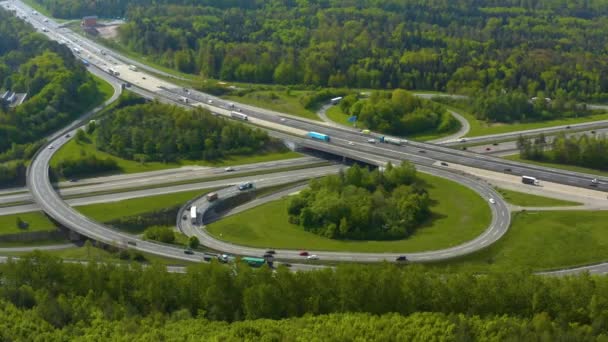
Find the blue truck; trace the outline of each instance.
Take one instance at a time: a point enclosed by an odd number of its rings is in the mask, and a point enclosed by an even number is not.
[[[320,140],[327,142],[331,141],[330,140],[330,138],[328,135],[315,132],[309,132],[308,131],[307,136],[313,139]]]

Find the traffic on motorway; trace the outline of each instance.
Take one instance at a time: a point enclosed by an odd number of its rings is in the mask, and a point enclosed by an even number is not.
[[[465,244],[441,251],[407,254],[407,260],[426,261],[445,259],[470,253],[485,247],[499,239],[507,231],[510,220],[508,209],[502,198],[490,187],[454,171],[432,167],[437,161],[460,164],[474,167],[582,187],[586,187],[595,180],[596,188],[603,191],[608,190],[608,179],[586,174],[529,165],[427,143],[408,141],[395,137],[384,137],[375,133],[334,127],[285,114],[245,105],[237,105],[219,98],[190,89],[186,89],[157,78],[142,71],[130,69],[135,63],[124,57],[49,21],[37,14],[27,15],[31,10],[20,2],[13,2],[19,9],[18,15],[22,15],[51,38],[69,45],[76,55],[85,57],[90,70],[98,69],[104,71],[104,78],[132,86],[130,90],[148,97],[154,97],[184,106],[201,106],[209,109],[214,113],[259,125],[273,131],[274,135],[296,143],[303,147],[320,150],[382,167],[388,161],[410,160],[421,170],[464,183],[486,198],[492,198],[491,206],[493,214],[492,224],[481,236]],[[59,136],[36,155],[28,170],[28,187],[39,206],[52,217],[66,226],[84,235],[109,244],[125,244],[143,251],[183,260],[204,261],[204,255],[185,253],[182,249],[134,239],[131,235],[112,230],[83,216],[63,202],[52,187],[48,175],[48,165],[52,154],[70,138]],[[368,261],[395,260],[404,254],[374,254],[314,252],[315,256],[322,259],[348,261]],[[277,251],[290,256],[295,251]],[[255,256],[265,251],[250,250]],[[221,250],[236,247],[223,245]]]

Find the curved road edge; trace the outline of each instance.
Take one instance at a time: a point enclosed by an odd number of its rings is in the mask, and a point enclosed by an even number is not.
[[[307,250],[311,254],[317,255],[321,260],[336,261],[351,261],[370,262],[393,261],[399,256],[406,255],[409,260],[419,262],[428,262],[445,260],[473,253],[489,246],[500,239],[507,231],[510,225],[511,216],[506,202],[492,187],[481,181],[462,173],[435,167],[416,165],[417,170],[454,181],[473,190],[484,199],[495,198],[495,204],[489,206],[492,213],[492,219],[490,225],[482,234],[471,240],[459,245],[439,250],[407,253],[371,253],[349,252],[314,251]],[[196,236],[202,244],[211,249],[238,255],[261,255],[265,254],[265,249],[238,245],[216,239],[207,233],[205,229],[194,225],[188,220],[181,219],[185,205],[180,211],[176,223],[179,230],[190,236]],[[301,259],[299,250],[281,249],[276,249],[277,257],[283,259]],[[204,196],[188,201],[189,205],[197,204],[202,218],[210,207]],[[226,199],[241,193],[234,186],[217,192],[220,199]]]

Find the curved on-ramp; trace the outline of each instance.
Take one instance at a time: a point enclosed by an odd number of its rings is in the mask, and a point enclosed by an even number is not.
[[[495,204],[489,204],[492,215],[492,220],[488,228],[480,235],[472,240],[456,246],[440,250],[410,253],[377,253],[315,251],[301,246],[312,254],[318,255],[321,260],[330,261],[352,261],[367,262],[394,261],[398,256],[406,255],[409,261],[426,262],[443,260],[457,257],[472,253],[489,246],[505,234],[510,224],[510,214],[507,204],[493,188],[483,182],[461,174],[441,168],[418,165],[417,170],[454,181],[474,190],[477,194],[486,199],[495,198]],[[204,218],[206,212],[220,201],[225,200],[243,193],[236,187],[229,187],[218,191],[218,200],[209,203],[204,196],[200,197],[188,202],[178,213],[177,224],[179,230],[190,236],[196,236],[202,244],[209,248],[237,255],[263,255],[266,249],[236,245],[216,239],[207,233],[204,228],[194,224],[189,220],[182,219],[185,207],[190,206],[196,206],[200,214]],[[301,258],[299,250],[278,249],[276,257],[283,259],[297,259]]]

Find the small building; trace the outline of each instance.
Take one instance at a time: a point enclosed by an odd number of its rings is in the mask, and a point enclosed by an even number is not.
[[[95,28],[97,25],[97,21],[98,17],[96,16],[84,16],[81,22],[81,26],[85,28]]]

